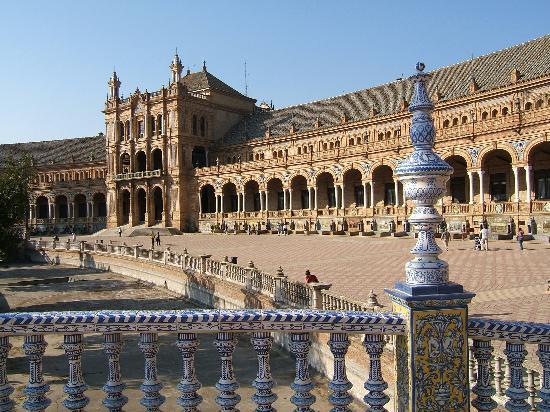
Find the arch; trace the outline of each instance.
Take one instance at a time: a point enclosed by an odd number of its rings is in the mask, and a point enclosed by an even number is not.
[[[283,210],[284,206],[284,197],[283,184],[280,178],[274,177],[267,181],[266,188],[268,192],[267,195],[268,199],[267,200],[268,210]]]
[[[532,110],[533,106],[532,102],[526,102],[524,108],[525,111],[529,111]]]
[[[357,169],[350,168],[343,173],[344,202],[343,207],[351,207],[352,205],[359,206],[364,206],[365,204],[364,193],[362,181],[362,173]]]
[[[509,113],[509,108],[505,106],[501,109],[501,115],[503,116],[507,116]]]
[[[450,123],[449,119],[445,119],[443,122],[443,128],[448,128]]]
[[[321,209],[323,208],[330,207],[328,208],[336,207],[335,187],[334,183],[335,181],[333,174],[327,171],[323,171],[316,176],[316,187],[318,191],[316,195],[317,201],[317,208]]]
[[[469,169],[473,167],[471,155],[465,150],[460,148],[452,148],[452,150],[444,150],[440,152],[438,152],[439,156],[444,160],[446,160],[454,156],[458,156],[463,159],[466,163],[466,167]]]
[[[538,99],[535,104],[535,109],[539,109],[543,107],[543,99]]]
[[[534,199],[537,200],[550,200],[550,141],[539,141],[536,145],[532,146],[527,158],[529,164],[532,166]]]
[[[162,188],[159,186],[154,186],[152,195],[153,199],[152,205],[153,207],[153,212],[154,222],[158,223],[162,222],[164,209],[163,194]]]
[[[466,124],[468,121],[468,116],[464,115],[461,118],[461,124]]]
[[[129,190],[125,189],[120,192],[119,201],[120,202],[119,207],[120,212],[121,210],[120,222],[124,225],[129,223],[130,219],[130,213],[131,209],[130,204],[130,194]]]
[[[106,217],[107,213],[106,200],[106,198],[104,193],[103,193],[98,192],[93,195],[93,205],[94,211],[93,215],[96,217]]]
[[[64,195],[59,195],[55,197],[56,213],[56,218],[65,219],[69,217],[68,210],[68,204],[67,197]]]
[[[49,202],[47,197],[45,196],[39,196],[36,200],[36,204],[37,218],[40,219],[47,219],[49,216]]]
[[[235,184],[231,182],[228,182],[223,185],[222,189],[223,203],[223,208],[222,212],[226,213],[237,212],[238,201],[237,194],[237,189]]]
[[[484,186],[487,185],[484,189],[484,193],[488,193],[491,201],[510,201],[513,193],[513,175],[512,168],[513,158],[508,151],[498,148],[487,151],[484,155],[480,163],[481,167],[486,173],[487,177]]]
[[[200,195],[201,209],[202,213],[214,213],[216,210],[216,202],[215,189],[211,184],[207,183],[200,188]]]
[[[75,218],[86,218],[87,216],[87,200],[85,195],[83,194],[77,194],[74,198],[74,208]]]
[[[308,188],[307,179],[304,175],[296,174],[290,181],[290,189],[292,192],[292,200],[291,209],[295,210],[300,209],[309,209],[310,206],[309,201],[309,193]]]
[[[489,115],[487,111],[483,111],[481,117],[482,120],[486,120],[488,119],[488,115]]]
[[[147,163],[146,156],[145,152],[141,150],[136,153],[135,158],[136,156],[136,161],[135,166],[136,164],[136,169],[135,171],[139,172],[143,172],[147,170]]]
[[[453,117],[452,123],[453,128],[454,126],[458,126],[459,122],[459,120],[456,116],[454,119]]]
[[[120,155],[120,169],[121,173],[130,173],[130,163],[131,165],[130,159],[130,155],[126,152]],[[77,172],[78,177],[77,180],[81,180],[81,176],[79,172]]]
[[[260,192],[260,188],[259,183],[255,180],[250,179],[244,185],[244,211],[258,211],[261,209]]]
[[[446,162],[453,167],[453,173],[451,176],[447,185],[447,194],[449,202],[454,203],[465,203],[469,201],[468,196],[469,194],[467,189],[468,187],[467,175],[468,165],[467,158],[459,154],[453,154],[444,158]]]
[[[137,218],[140,223],[145,223],[146,219],[147,205],[147,196],[146,192],[144,188],[141,187],[136,190],[136,206]]]
[[[489,146],[482,149],[478,155],[478,165],[482,165],[487,155],[491,152],[495,150],[503,150],[507,152],[510,156],[513,164],[517,163],[518,159],[517,160],[517,155],[515,150],[512,146],[502,142],[498,142],[498,144],[494,146]]]
[[[152,160],[152,170],[162,170],[163,168],[163,158],[162,151],[160,148],[156,148],[151,152]]]
[[[495,118],[497,117],[499,112],[498,109],[496,109],[496,108],[492,110],[491,113],[491,118]]]
[[[393,170],[389,165],[381,164],[372,168],[372,183],[374,190],[374,200],[372,206],[383,205],[395,205],[396,201],[395,185],[394,181]]]

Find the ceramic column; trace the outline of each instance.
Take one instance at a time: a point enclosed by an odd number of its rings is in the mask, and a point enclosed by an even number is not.
[[[515,166],[513,167],[512,167],[514,178],[514,198],[515,202],[520,202],[519,189],[519,167]]]
[[[416,226],[419,240],[410,253],[415,257],[405,265],[406,281],[397,283],[394,289],[386,291],[392,300],[394,312],[402,313],[409,325],[408,336],[400,336],[395,339],[397,377],[394,410],[416,412],[434,410],[434,404],[440,410],[468,411],[470,402],[469,396],[468,367],[467,306],[474,295],[465,291],[461,285],[450,283],[447,263],[437,258],[441,251],[435,240],[435,229],[443,219],[434,206],[445,191],[447,181],[454,170],[433,151],[435,131],[431,114],[433,107],[425,87],[424,63],[417,63],[417,75],[412,77],[414,91],[409,108],[412,115],[410,138],[415,151],[397,167],[396,174],[403,184],[406,197],[416,205],[409,218],[410,223]]]
[[[368,206],[367,189],[367,182],[363,182],[363,206],[366,207]]]
[[[526,183],[526,200],[525,200],[528,204],[531,200],[531,174],[532,166],[530,165],[526,165],[528,166],[524,166]]]
[[[474,171],[468,171],[467,174],[468,174],[469,186],[469,204],[473,204],[474,202],[474,186],[473,177]]]
[[[482,206],[484,203],[484,176],[485,172],[483,170],[479,170],[478,172],[479,178],[479,189],[480,197],[479,202]]]

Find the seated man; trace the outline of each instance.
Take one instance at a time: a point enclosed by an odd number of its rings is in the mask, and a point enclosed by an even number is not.
[[[306,270],[305,275],[305,282],[308,283],[319,283],[319,281],[316,276],[311,274],[309,270]]]

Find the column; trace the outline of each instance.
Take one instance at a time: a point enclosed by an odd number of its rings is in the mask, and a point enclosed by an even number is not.
[[[108,379],[102,390],[105,392],[106,396],[102,402],[104,406],[112,412],[122,410],[122,407],[127,403],[128,398],[122,394],[123,390],[126,388],[126,384],[122,382],[120,363],[120,359],[119,359],[123,344],[120,333],[105,333],[102,346],[108,358]]]
[[[375,206],[374,199],[374,181],[371,181],[370,184],[370,207],[374,207]]]
[[[344,188],[344,184],[342,183],[341,187],[340,185],[341,195],[341,205],[342,209],[345,209],[345,203]]]
[[[514,196],[515,202],[519,202],[520,201],[519,192],[519,181],[518,177],[519,169],[517,166],[513,166],[512,168],[514,176]]]
[[[319,187],[315,186],[314,191],[314,209],[317,210],[318,210],[318,188]]]
[[[467,171],[469,182],[469,204],[473,204],[474,197],[474,193],[473,178],[474,171]]]
[[[94,205],[93,201],[90,201],[89,204],[89,212],[88,216],[91,218],[95,217],[94,216],[93,209],[94,211]]]
[[[265,192],[264,191],[260,191],[260,211],[264,212],[264,196]]]
[[[216,194],[215,197],[215,212],[218,213],[219,213],[219,195]]]
[[[269,209],[268,201],[269,197],[269,191],[266,190],[265,193],[265,210],[268,211]]]
[[[224,211],[224,197],[223,192],[220,196],[219,194],[220,200],[220,213],[223,213]]]
[[[198,201],[199,211],[199,215],[202,214],[202,209],[201,194],[199,190],[198,197]]]
[[[395,206],[399,206],[400,205],[399,198],[399,183],[398,179],[396,179],[394,180],[395,200]]]
[[[237,193],[237,212],[240,212],[241,210],[241,197],[240,193]]]
[[[288,210],[287,195],[287,189],[283,188],[283,210]]]
[[[0,339],[0,407],[3,407],[3,410],[7,412],[14,411],[15,403],[14,401],[10,399],[10,395],[14,392],[14,388],[9,382],[7,375],[7,365],[6,367],[9,352],[13,346],[9,342],[9,336],[2,336]]]
[[[246,212],[245,196],[245,192],[242,192],[241,195],[242,200],[241,201],[241,210],[242,212]]]
[[[256,390],[255,394],[251,397],[258,406],[256,410],[263,411],[269,411],[273,410],[271,404],[277,400],[277,395],[272,392],[272,389],[275,384],[272,378],[270,369],[269,354],[272,346],[273,340],[269,332],[254,332],[250,340],[253,347],[257,355],[258,363],[258,370],[256,378],[252,383],[252,385]]]
[[[69,375],[67,383],[64,388],[64,392],[69,396],[62,402],[64,406],[71,411],[80,411],[84,409],[89,402],[89,398],[83,394],[88,387],[84,381],[82,372],[81,357],[83,349],[82,338],[82,334],[71,334],[69,335],[64,335],[64,340],[63,347],[69,362]]]
[[[340,205],[339,186],[335,185],[334,187],[335,197],[335,206],[337,210],[340,206]]]
[[[141,384],[140,388],[143,393],[143,396],[140,400],[140,404],[145,407],[148,411],[158,411],[161,405],[165,402],[165,397],[159,393],[163,386],[158,378],[156,357],[159,350],[158,339],[158,334],[156,333],[145,332],[140,334],[140,339],[138,346],[145,358],[144,377],[143,383]]]
[[[44,410],[50,405],[51,401],[46,396],[50,389],[49,385],[45,383],[43,376],[42,361],[47,344],[44,339],[44,335],[28,335],[24,337],[23,350],[29,361],[29,374],[28,383],[23,391],[27,397],[23,404],[23,408],[30,411],[40,411]]]
[[[49,202],[49,198],[48,200],[48,217],[49,219],[53,219],[55,217],[54,204]]]
[[[201,387],[201,383],[197,380],[195,372],[195,353],[199,344],[195,333],[178,333],[178,339],[176,345],[180,351],[182,356],[182,377],[177,387],[181,391],[181,396],[176,399],[176,403],[186,411],[197,411],[196,407],[202,402],[202,396],[196,393]]]
[[[480,190],[479,188],[480,195],[480,199],[479,202],[482,206],[484,203],[484,180],[483,178],[485,173],[482,169],[478,171],[479,179]]]
[[[363,182],[363,206],[366,208],[368,206],[367,189],[367,182]]]
[[[524,165],[526,184],[526,202],[530,202],[531,200],[531,174],[532,166],[530,165],[526,165],[525,167]]]
[[[293,189],[291,188],[289,188],[289,205],[288,210],[291,211],[292,211],[293,207]]]
[[[74,206],[74,202],[71,202],[69,205],[69,211],[68,209],[69,218],[74,219],[75,215]]]
[[[237,344],[237,340],[232,332],[219,332],[216,337],[214,344],[219,355],[220,355],[221,365],[220,378],[215,385],[219,392],[219,395],[215,398],[216,403],[220,406],[222,411],[239,411],[235,408],[242,398],[235,391],[240,387],[234,375],[233,364],[233,352]]]

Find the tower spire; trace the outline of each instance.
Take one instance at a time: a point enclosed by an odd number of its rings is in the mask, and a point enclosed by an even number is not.
[[[183,66],[180,59],[178,55],[177,49],[176,47],[176,51],[172,61],[171,65],[169,66],[171,71],[171,83],[176,83],[180,81],[183,68]]]
[[[119,91],[121,83],[114,68],[113,69],[113,73],[108,83],[109,89],[109,93],[108,98],[111,99],[118,99],[119,97]]]

